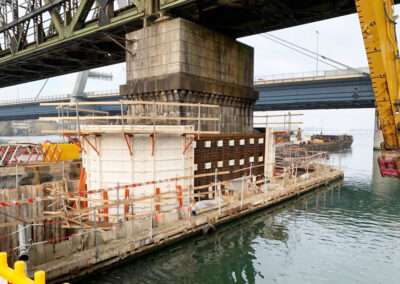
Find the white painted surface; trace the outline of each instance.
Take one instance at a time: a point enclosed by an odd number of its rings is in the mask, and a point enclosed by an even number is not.
[[[266,177],[272,177],[273,175],[273,171],[275,163],[275,157],[274,136],[274,132],[272,128],[266,128],[265,137],[265,152],[264,157],[265,155],[264,164],[264,170]],[[262,139],[261,137],[259,140]]]
[[[87,137],[93,145],[97,145],[100,156],[86,143],[84,147],[87,153],[82,154],[83,165],[87,172],[87,180],[88,190],[105,189],[117,186],[118,184],[122,186],[184,176],[190,176],[194,174],[194,150],[192,145],[183,156],[185,138],[180,134],[162,134],[156,135],[154,149],[154,158],[152,154],[152,138],[148,135],[136,134],[130,138],[132,146],[133,156],[130,155],[126,141],[122,134],[109,134],[105,133],[95,139],[93,135]],[[181,185],[183,189],[193,186],[193,179],[186,179],[172,182],[146,185],[129,189],[130,198],[138,198],[153,195],[156,187],[160,188],[160,192],[176,191],[176,185]],[[133,213],[150,213],[151,207],[149,198],[144,204],[134,204]],[[161,203],[167,203],[160,206],[160,212],[171,210],[176,207],[177,199],[163,199]],[[108,191],[108,200],[117,200],[117,191],[121,202],[125,197],[125,189]],[[191,131],[193,126],[158,126],[158,129],[175,131],[179,130],[186,131]],[[146,129],[151,130],[152,126],[136,126],[127,125],[124,129]],[[189,204],[189,198],[185,197],[188,193],[184,192],[183,205]],[[109,214],[117,214],[117,208],[109,208]],[[89,198],[102,198],[102,194],[92,194]],[[120,216],[123,216],[124,205],[119,207]],[[162,197],[176,197],[176,193],[164,195]],[[120,130],[122,126],[114,125],[113,130]],[[90,206],[102,205],[101,203],[91,202]],[[186,137],[187,143],[191,137]],[[115,217],[109,219],[115,222]],[[110,126],[103,126],[109,129]]]

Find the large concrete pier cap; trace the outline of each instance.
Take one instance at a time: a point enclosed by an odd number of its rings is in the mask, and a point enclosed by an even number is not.
[[[128,51],[126,55],[127,84],[120,86],[120,93],[128,99],[185,102],[191,102],[220,105],[222,107],[221,132],[252,132],[252,114],[254,102],[258,97],[258,93],[253,90],[253,73],[254,53],[253,48],[226,36],[181,18],[175,18],[158,22],[139,30],[126,35]],[[174,115],[185,116],[195,116],[196,109],[177,110],[171,107],[170,111],[163,108],[162,112],[175,111]],[[150,111],[149,107],[136,108],[131,110],[131,114],[144,115]],[[181,122],[194,124],[196,122]]]

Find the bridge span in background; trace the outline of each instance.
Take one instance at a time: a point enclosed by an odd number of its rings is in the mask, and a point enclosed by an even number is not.
[[[259,76],[255,78],[254,87],[259,93],[259,99],[256,103],[254,111],[296,110],[319,109],[374,108],[375,99],[370,79],[368,75],[347,70],[333,70],[331,71],[322,71],[318,72],[281,74],[266,76]],[[47,102],[66,102],[70,100],[71,94],[48,97],[43,97],[38,100],[31,99],[7,101],[0,102],[0,120],[17,120],[36,119],[41,116],[56,116],[58,112],[55,106],[40,106],[40,103]],[[110,101],[122,99],[117,90],[98,92],[99,93],[86,93],[86,100],[91,101]],[[113,105],[103,105],[96,108],[98,110],[107,111],[111,114],[116,114],[120,112],[120,107]],[[360,71],[367,71],[367,68],[361,68]]]

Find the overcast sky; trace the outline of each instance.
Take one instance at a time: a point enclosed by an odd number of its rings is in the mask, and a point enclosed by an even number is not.
[[[367,67],[367,62],[357,15],[351,15],[295,27],[272,32],[272,34],[312,50],[316,51],[317,45],[317,30],[319,33],[319,53],[354,67]],[[255,51],[255,61],[254,76],[312,71],[316,71],[316,60],[305,56],[258,35],[238,39],[243,43],[253,46]],[[332,129],[345,132],[354,129],[369,129],[373,128],[374,109],[364,109],[362,110],[334,110],[300,111],[306,115],[302,118],[305,128],[321,127],[322,121],[324,129]],[[112,82],[89,79],[85,91],[117,90],[120,84],[125,84],[125,63],[96,69],[103,72],[113,72],[114,78]],[[18,98],[35,97],[44,83],[44,80],[0,89],[0,101]],[[71,93],[77,75],[76,73],[49,79],[40,96],[47,96]],[[320,63],[319,70],[328,70],[334,68]],[[395,12],[399,12],[398,6]]]

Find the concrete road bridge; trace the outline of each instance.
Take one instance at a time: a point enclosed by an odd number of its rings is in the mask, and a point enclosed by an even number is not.
[[[276,74],[268,76],[260,76],[255,78],[254,87],[259,93],[259,98],[255,105],[255,110],[261,111],[284,110],[326,109],[372,108],[375,108],[375,99],[368,68],[359,68],[360,73],[357,73],[352,70],[336,70],[302,73]]]
[[[0,3],[0,87],[4,87],[50,77],[113,64],[126,61],[126,49],[135,42],[125,39],[125,35],[168,17],[180,17],[232,38],[255,34],[345,15],[356,12],[354,0],[311,0],[305,1],[283,0],[206,0],[202,1],[186,0],[81,0],[74,1],[60,0],[7,0]]]
[[[276,74],[268,76],[258,76],[255,78],[254,85],[255,90],[259,92],[259,98],[255,104],[254,111],[293,110],[322,109],[367,108],[374,108],[374,104],[375,100],[371,82],[369,76],[349,70],[333,70],[327,71],[312,72],[283,74]],[[71,94],[48,97],[42,97],[38,100],[33,99],[2,101],[0,103],[0,120],[13,120],[36,119],[41,116],[57,116],[57,109],[53,106],[40,106],[40,103],[47,102],[68,102],[71,98]],[[108,91],[87,93],[84,96],[86,101],[110,101],[122,99],[117,89]],[[107,111],[111,114],[116,114],[120,112],[120,106],[102,105],[97,108],[98,110]],[[367,72],[369,68],[359,68],[360,72]]]

